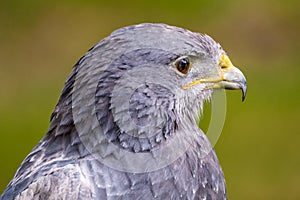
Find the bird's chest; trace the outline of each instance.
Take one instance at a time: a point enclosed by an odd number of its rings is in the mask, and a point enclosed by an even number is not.
[[[127,173],[111,169],[100,163],[91,165],[97,172],[92,172],[92,182],[96,184],[96,190],[100,191],[109,199],[121,198],[124,199],[151,199],[155,198],[160,199],[200,199],[202,198],[225,199],[225,185],[222,171],[220,167],[214,152],[210,152],[207,156],[202,159],[196,151],[192,150],[186,152],[184,155],[171,164],[165,167],[155,171],[147,173]]]

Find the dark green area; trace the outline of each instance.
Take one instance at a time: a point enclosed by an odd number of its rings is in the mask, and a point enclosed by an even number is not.
[[[57,101],[64,83],[74,64],[89,48],[116,28],[142,22],[162,22],[209,34],[224,47],[234,64],[240,68],[246,76],[249,88],[246,101],[242,103],[240,91],[227,91],[227,116],[222,134],[215,147],[226,177],[229,199],[300,199],[300,163],[299,148],[300,144],[299,123],[300,51],[300,14],[298,1],[284,1],[280,0],[252,1],[212,1],[204,0],[182,1],[140,1],[136,0],[122,1],[35,1],[31,0],[23,1],[10,0],[0,2],[0,194],[5,188],[24,158],[44,135],[48,127],[50,115]],[[210,119],[209,105],[206,105],[202,125],[206,130]]]

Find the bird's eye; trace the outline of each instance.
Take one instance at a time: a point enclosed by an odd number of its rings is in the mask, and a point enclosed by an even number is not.
[[[184,57],[185,58],[180,58],[180,59],[176,61],[175,66],[177,70],[183,74],[187,74],[189,70],[190,64],[190,62],[188,58]]]

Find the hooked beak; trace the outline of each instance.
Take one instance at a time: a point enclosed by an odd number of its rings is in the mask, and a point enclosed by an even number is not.
[[[243,74],[238,68],[234,67],[227,55],[223,54],[222,54],[220,58],[219,64],[221,71],[220,77],[219,78],[207,79],[198,79],[187,85],[182,87],[183,89],[187,89],[195,85],[202,83],[214,83],[214,85],[207,88],[219,89],[221,88],[225,89],[234,90],[238,90],[238,89],[242,90],[242,102],[245,99],[247,90],[246,78]]]
[[[220,86],[218,87],[221,88],[232,90],[236,90],[238,89],[242,90],[242,100],[243,102],[246,96],[247,88],[246,79],[242,72],[237,68],[233,66],[231,62],[227,56],[223,54],[220,59],[220,63],[219,64],[221,68],[221,73],[222,79],[219,83],[215,83]]]

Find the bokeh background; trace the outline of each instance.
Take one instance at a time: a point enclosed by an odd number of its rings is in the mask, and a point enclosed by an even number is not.
[[[0,193],[2,192],[24,158],[44,135],[48,128],[50,115],[57,101],[66,79],[76,61],[93,45],[112,31],[122,26],[144,22],[162,22],[209,34],[221,43],[235,65],[239,67],[247,77],[249,89],[246,101],[242,104],[240,92],[233,91],[227,92],[227,116],[223,132],[215,148],[226,177],[229,199],[300,199],[300,139],[299,120],[300,108],[299,104],[300,90],[300,2],[291,0],[242,0],[215,1],[209,0],[177,1],[154,0],[148,1],[133,0],[119,1],[77,1],[1,0],[0,5]]]

